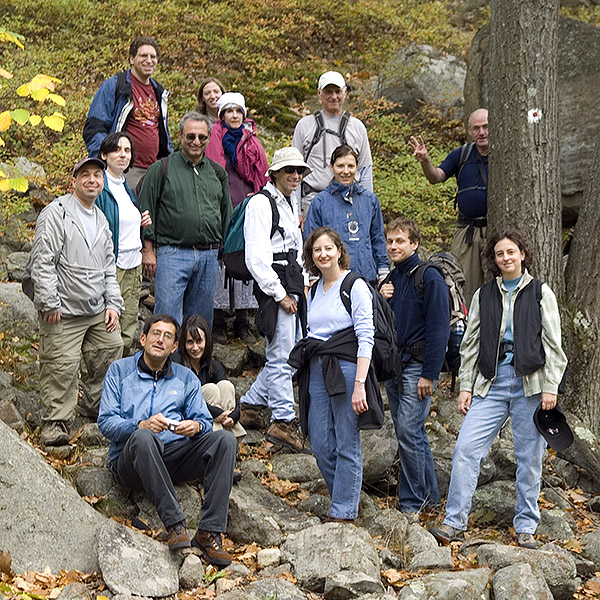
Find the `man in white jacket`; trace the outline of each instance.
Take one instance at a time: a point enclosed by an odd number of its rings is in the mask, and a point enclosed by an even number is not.
[[[111,233],[104,214],[93,204],[104,184],[104,163],[98,158],[84,158],[75,165],[73,172],[73,192],[57,198],[40,213],[25,280],[31,279],[34,305],[39,312],[40,336],[40,389],[45,408],[41,439],[45,446],[66,445],[69,440],[67,422],[73,418],[78,396],[79,365],[82,354],[87,370],[86,389],[80,403],[80,412],[87,416],[97,416],[103,378],[110,363],[121,357],[122,351],[119,323],[119,316],[124,307],[116,277],[115,262]]]

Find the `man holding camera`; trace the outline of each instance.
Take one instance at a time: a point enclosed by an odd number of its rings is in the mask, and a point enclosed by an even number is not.
[[[221,567],[231,564],[231,557],[222,547],[222,533],[226,531],[229,496],[231,490],[237,443],[234,435],[228,431],[212,431],[212,419],[202,396],[200,382],[193,372],[181,365],[173,363],[170,356],[177,348],[179,325],[170,315],[158,314],[147,319],[140,340],[143,351],[112,363],[105,378],[98,417],[99,430],[112,442],[109,451],[110,468],[118,482],[129,489],[143,489],[155,506],[167,532],[167,544],[172,551],[192,546],[199,549],[208,563]],[[179,504],[173,486],[197,479],[203,479],[204,500],[200,522],[194,537],[190,539],[183,510]]]

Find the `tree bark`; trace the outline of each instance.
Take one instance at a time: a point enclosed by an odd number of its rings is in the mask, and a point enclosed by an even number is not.
[[[491,0],[490,70],[493,80],[490,91],[489,122],[490,153],[489,162],[488,216],[489,224],[488,233],[508,227],[515,227],[522,231],[530,243],[534,260],[533,274],[549,284],[558,296],[562,297],[563,283],[561,252],[561,211],[556,83],[557,65],[557,31],[560,0]]]

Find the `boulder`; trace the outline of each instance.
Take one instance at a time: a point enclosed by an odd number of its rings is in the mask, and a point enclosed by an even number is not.
[[[580,554],[576,552],[572,552],[561,547],[553,543],[547,543],[538,549],[542,551],[554,552],[565,555],[572,558],[575,562],[578,575],[582,577],[589,577],[597,570],[594,562],[585,558]]]
[[[420,578],[408,580],[398,594],[398,600],[489,600],[488,584],[491,577],[491,571],[487,567],[462,571],[450,572],[440,572],[426,575]]]
[[[19,431],[23,428],[24,422],[14,403],[9,399],[0,400],[0,420],[1,420],[15,430]]]
[[[60,593],[57,598],[61,600],[92,600],[92,596],[90,591],[84,583],[80,582],[73,582],[65,586]]]
[[[179,579],[180,587],[185,590],[192,590],[203,582],[205,573],[205,569],[201,559],[196,555],[190,552],[185,558],[179,570]]]
[[[529,600],[553,600],[553,596],[543,575],[536,567],[526,563],[518,563],[498,570],[494,575],[493,582],[494,600],[511,600],[522,598]]]
[[[25,268],[29,260],[29,252],[18,252],[14,252],[8,255],[6,262],[6,267],[9,278],[13,281],[21,282],[25,271]]]
[[[167,546],[112,520],[107,519],[98,536],[98,558],[103,580],[113,594],[129,594],[137,596],[162,597],[174,594],[179,591],[179,580],[178,573],[181,560],[179,553],[170,552]]]
[[[195,486],[188,484],[174,486],[177,498],[180,505],[186,516],[188,525],[192,528],[197,527],[201,516],[201,511],[202,501],[199,490]],[[153,529],[163,529],[164,525],[159,517],[155,507],[149,499],[144,491],[134,491],[131,496],[133,501],[138,508],[138,517]]]
[[[411,524],[408,528],[406,541],[410,555],[414,556],[422,552],[438,548],[438,541],[424,528],[417,524]]]
[[[36,333],[38,324],[37,313],[32,301],[22,292],[20,283],[12,282],[6,283],[2,282],[0,285],[0,330],[4,332],[5,336],[12,336],[32,338]]]
[[[598,530],[585,534],[581,539],[584,551],[584,555],[589,559],[595,563],[597,570],[600,570],[600,530]]]
[[[361,437],[363,460],[363,482],[373,484],[385,478],[392,466],[397,453],[397,441],[391,417],[389,411],[386,410],[384,424],[382,429],[361,431]]]
[[[268,567],[277,566],[280,564],[281,556],[281,552],[279,548],[265,548],[257,552],[256,558],[257,564],[260,569],[263,569]]]
[[[484,524],[492,523],[497,524],[511,524],[514,514],[514,507],[516,499],[516,485],[514,481],[494,481],[479,488],[474,492],[472,503],[472,510],[475,520]]]
[[[536,533],[539,535],[545,535],[554,540],[567,540],[573,538],[575,534],[576,524],[569,513],[559,508],[547,510],[541,510],[540,515],[540,521]]]
[[[558,111],[558,137],[560,148],[561,189],[563,206],[563,216],[569,224],[573,222],[573,215],[580,205],[584,188],[588,181],[594,153],[594,146],[600,134],[600,115],[597,110],[597,99],[600,95],[600,32],[596,26],[581,21],[560,16],[557,33],[558,59],[557,89]],[[493,90],[489,72],[489,24],[480,29],[472,41],[465,82],[465,116],[479,107],[489,105],[488,99]]]
[[[556,600],[566,600],[571,598],[580,581],[577,577],[576,565],[572,557],[557,552],[536,550],[496,544],[487,544],[479,547],[477,553],[477,559],[479,564],[488,566],[495,571],[519,563],[526,563],[539,569]]]
[[[306,600],[307,596],[300,590],[286,579],[273,578],[271,579],[264,579],[254,582],[247,586],[234,589],[226,593],[218,595],[218,600],[265,600],[269,599],[284,600]]]
[[[401,554],[404,552],[407,541],[408,520],[402,513],[397,510],[392,508],[376,512],[370,519],[362,519],[358,522],[361,526],[366,527],[370,535],[378,540],[378,544]]]
[[[451,569],[454,567],[450,547],[439,547],[422,551],[414,556],[409,564],[408,569],[410,571],[415,571],[423,569]]]
[[[223,345],[215,344],[214,349],[214,357],[224,365],[229,375],[236,376],[241,375],[246,365],[248,357],[248,348],[242,344],[231,344]]]
[[[11,553],[13,571],[20,573],[28,570],[43,571],[47,565],[54,572],[73,569],[90,573],[98,570],[99,565],[96,545],[97,531],[107,520],[82,500],[73,487],[45,462],[37,450],[21,439],[8,425],[0,421],[0,445],[2,452],[0,459],[0,478],[2,490],[2,500],[0,504],[0,548]]]
[[[383,593],[384,589],[379,576],[375,580],[373,577],[357,571],[341,571],[326,578],[323,594],[326,600],[346,600],[352,598],[358,598],[368,593]]]
[[[319,479],[322,477],[314,456],[303,454],[280,454],[273,457],[271,461],[275,474],[281,479],[302,483]]]
[[[312,591],[319,593],[323,592],[327,578],[341,571],[361,572],[375,580],[379,580],[379,558],[373,540],[365,530],[348,524],[334,523],[320,524],[288,536],[281,547],[282,561],[291,563],[294,570],[294,574],[301,583]]]
[[[463,59],[439,51],[430,46],[411,43],[393,56],[383,68],[374,84],[374,91],[377,98],[386,98],[402,105],[402,111],[409,112],[416,109],[424,102],[434,104],[444,114],[450,117],[463,103],[463,90],[466,73],[466,65]]]

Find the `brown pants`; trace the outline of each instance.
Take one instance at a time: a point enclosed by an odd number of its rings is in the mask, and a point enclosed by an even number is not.
[[[466,282],[464,292],[467,309],[470,305],[473,294],[484,282],[484,274],[481,257],[486,241],[486,228],[474,227],[473,240],[471,244],[467,244],[465,240],[467,233],[468,227],[458,227],[455,232],[451,244],[451,252],[461,263],[465,277]]]

